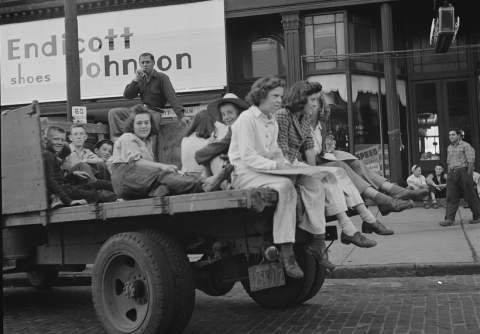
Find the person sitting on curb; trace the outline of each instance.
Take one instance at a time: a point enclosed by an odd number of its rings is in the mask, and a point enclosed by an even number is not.
[[[62,168],[64,158],[70,154],[70,150],[66,143],[66,131],[59,127],[52,126],[47,129],[46,136],[46,146],[43,155],[44,160],[47,186],[50,195],[50,205],[52,209],[64,205],[81,205],[89,203],[116,201],[116,196],[111,192],[107,190],[96,189],[95,185],[88,183],[75,185],[70,183],[65,175],[65,171]],[[73,171],[70,173],[74,175],[83,173],[80,171]]]
[[[310,123],[310,117],[314,109],[319,108],[319,98],[321,85],[301,81],[294,84],[290,89],[285,99],[285,108],[277,111],[276,118],[279,128],[278,144],[286,158],[294,165],[301,165],[306,163],[310,165],[316,166],[316,156]],[[360,194],[342,168],[334,168],[336,182],[323,181],[323,185],[326,189],[326,216],[336,216],[342,230],[341,237],[341,242],[345,244],[352,243],[359,247],[375,247],[376,242],[365,237],[353,224],[346,212],[350,207],[358,212],[363,221],[362,230],[383,235],[390,235],[395,232],[388,229],[380,222],[375,217],[366,207]]]
[[[437,208],[439,207],[437,199],[446,197],[446,175],[444,172],[444,168],[442,164],[437,164],[434,169],[434,172],[429,174],[426,178],[426,182],[429,186],[430,193],[430,197],[432,201],[433,208]]]
[[[155,126],[151,112],[140,103],[132,108],[126,123],[125,132],[114,143],[112,162],[112,183],[116,194],[123,199],[135,199],[149,197],[155,197],[210,191],[223,181],[223,175],[216,176],[207,184],[197,178],[179,173],[176,165],[154,162],[152,148],[152,137],[157,135],[158,131]]]
[[[413,165],[411,169],[412,173],[407,179],[406,181],[409,189],[414,190],[429,190],[429,187],[426,180],[425,176],[422,175],[422,170],[420,166],[418,165]],[[427,195],[422,198],[423,202],[425,208],[430,208],[430,204],[428,200],[428,193],[427,191]]]

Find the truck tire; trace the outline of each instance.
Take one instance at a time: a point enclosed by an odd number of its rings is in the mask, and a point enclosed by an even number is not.
[[[174,238],[170,236],[155,230],[147,230],[142,232],[151,236],[166,255],[171,270],[174,276],[174,313],[172,322],[167,332],[172,334],[181,333],[187,325],[193,313],[195,302],[195,286],[192,271],[189,260],[184,249]]]
[[[315,296],[318,293],[322,286],[324,282],[326,275],[326,271],[325,267],[322,266],[316,258],[315,260],[316,264],[316,268],[315,277],[312,286],[310,290],[303,300],[304,302],[309,300]]]
[[[48,268],[50,269],[40,268],[36,269],[28,272],[27,277],[31,285],[36,288],[41,289],[45,289],[49,288],[55,284],[58,278],[59,270]]]
[[[304,273],[304,277],[301,279],[293,279],[289,277],[285,277],[286,283],[284,286],[276,287],[253,292],[250,291],[249,282],[248,280],[242,281],[242,285],[251,298],[263,307],[270,308],[283,308],[296,306],[304,302],[306,297],[310,292],[316,276],[316,261],[314,257],[305,251],[305,248],[301,245],[295,245],[295,252],[297,261]]]
[[[173,318],[174,288],[174,278],[167,259],[167,255],[152,236],[139,232],[127,232],[114,235],[105,242],[98,253],[93,270],[92,281],[92,293],[94,306],[98,317],[108,334],[126,333],[131,334],[144,334],[165,333],[170,326]]]

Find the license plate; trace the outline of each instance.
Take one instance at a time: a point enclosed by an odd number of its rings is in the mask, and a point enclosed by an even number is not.
[[[277,262],[268,262],[270,263],[261,264],[249,267],[248,271],[249,275],[250,291],[256,291],[280,286],[285,285],[285,277],[283,268],[281,264]]]

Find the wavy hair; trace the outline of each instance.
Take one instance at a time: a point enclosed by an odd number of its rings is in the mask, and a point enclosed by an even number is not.
[[[255,81],[252,86],[248,94],[246,95],[245,100],[249,103],[253,105],[259,106],[260,102],[267,97],[268,93],[272,90],[278,87],[285,88],[285,82],[284,80],[274,76],[266,76],[268,77],[263,77]]]
[[[147,138],[151,138],[150,137],[158,134],[159,132],[154,120],[153,116],[150,110],[146,108],[143,104],[137,104],[130,109],[130,114],[124,124],[124,133],[133,133],[134,135],[134,123],[136,115],[145,114],[149,115],[150,120],[151,124],[151,128],[150,133]]]
[[[302,110],[308,102],[308,97],[319,92],[323,89],[321,84],[316,82],[300,81],[294,84],[289,90],[285,98],[285,107],[291,112],[297,112]],[[323,105],[323,101],[319,101]]]
[[[207,110],[202,110],[196,114],[191,125],[184,136],[187,137],[194,133],[201,138],[210,138],[215,129],[215,119],[211,116]]]

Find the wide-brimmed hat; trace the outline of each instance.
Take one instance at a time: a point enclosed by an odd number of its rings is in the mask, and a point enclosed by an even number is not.
[[[247,102],[241,99],[236,95],[232,93],[226,93],[223,97],[212,102],[208,105],[207,109],[208,109],[210,113],[212,113],[217,120],[221,120],[219,108],[221,105],[229,103],[234,105],[239,109],[239,113],[249,108],[250,106]]]

